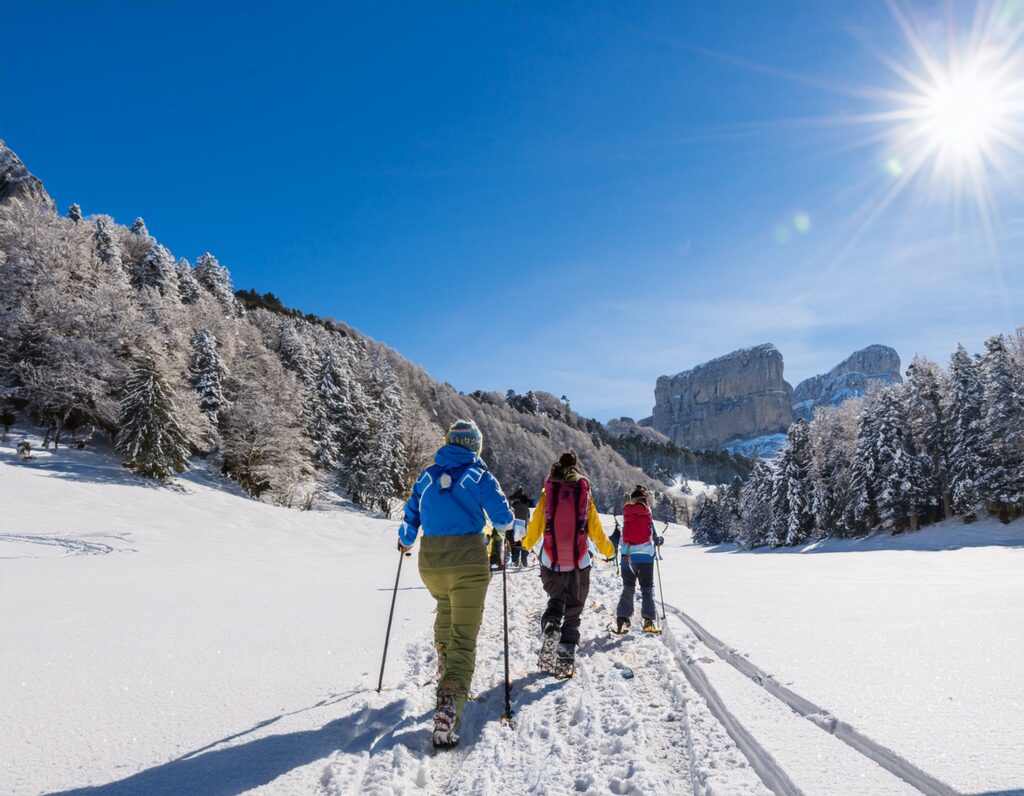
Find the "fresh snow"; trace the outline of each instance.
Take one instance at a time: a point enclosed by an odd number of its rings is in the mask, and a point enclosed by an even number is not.
[[[0,448],[0,650],[0,793],[197,794],[261,793],[308,794],[514,793],[765,794],[770,780],[778,793],[900,794],[918,791],[828,731],[839,720],[931,776],[963,792],[1011,792],[1024,784],[1022,650],[1024,524],[951,524],[918,533],[756,552],[693,546],[686,528],[670,526],[661,567],[669,610],[664,635],[615,637],[606,632],[620,588],[611,563],[596,566],[575,678],[564,683],[536,673],[537,626],[544,599],[536,568],[508,572],[515,727],[502,725],[501,577],[492,579],[480,640],[477,672],[458,750],[436,753],[428,747],[433,695],[432,602],[417,576],[415,555],[404,561],[383,693],[374,693],[398,554],[393,548],[395,523],[343,506],[303,512],[253,502],[201,465],[165,487],[132,476],[107,451],[43,450],[29,463],[16,460],[16,435]],[[828,712],[808,720],[730,663],[717,639],[786,688]],[[715,637],[702,640],[681,612]]]

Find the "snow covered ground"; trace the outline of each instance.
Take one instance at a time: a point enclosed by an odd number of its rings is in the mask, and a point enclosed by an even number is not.
[[[663,570],[667,599],[780,682],[961,792],[1024,792],[1024,558],[1024,520],[1006,526],[987,520],[967,526],[958,521],[895,537],[884,533],[864,540],[832,540],[802,548],[743,551],[728,545],[711,549],[691,545],[687,532],[668,532]],[[718,661],[706,667],[711,677],[733,678],[735,671]]]
[[[1024,524],[956,526],[900,537],[827,544],[800,552],[744,552],[693,547],[685,527],[670,528],[663,571],[670,610],[663,636],[612,638],[605,631],[619,589],[612,564],[599,564],[584,621],[579,676],[565,684],[535,673],[536,625],[544,601],[535,568],[508,574],[515,728],[502,726],[501,580],[491,582],[474,687],[479,697],[468,705],[460,749],[435,755],[426,734],[432,709],[431,601],[406,557],[383,693],[374,692],[398,554],[393,549],[394,523],[347,509],[302,512],[263,505],[239,495],[215,474],[195,469],[168,488],[151,485],[122,470],[108,453],[62,449],[19,463],[9,441],[0,454],[0,793],[182,794],[279,793],[291,794],[498,793],[763,794],[769,792],[819,794],[898,794],[919,792],[821,727],[831,716],[808,721],[719,655],[714,638],[894,754],[963,792],[1010,792],[1024,787],[1021,669]],[[712,639],[685,623],[692,616]]]

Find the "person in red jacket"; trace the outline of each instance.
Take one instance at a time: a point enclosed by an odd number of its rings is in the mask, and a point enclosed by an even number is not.
[[[644,486],[636,485],[623,509],[624,520],[620,548],[623,589],[617,608],[617,633],[621,634],[628,631],[634,609],[636,584],[639,580],[641,591],[641,614],[643,621],[643,629],[648,632],[656,631],[655,619],[657,615],[654,596],[654,560],[656,549],[662,542],[662,538],[656,534],[650,507],[650,494]]]

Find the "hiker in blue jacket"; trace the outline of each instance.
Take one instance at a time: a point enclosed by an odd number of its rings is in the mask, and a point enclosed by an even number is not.
[[[419,554],[419,573],[437,606],[434,630],[439,676],[432,743],[438,747],[452,747],[459,741],[456,733],[468,694],[475,665],[476,644],[490,575],[483,530],[488,521],[499,533],[513,527],[514,517],[499,484],[479,456],[483,444],[481,432],[472,421],[459,420],[448,429],[445,445],[438,450],[434,463],[419,476],[405,507],[404,520],[398,531],[398,548],[404,551],[413,547],[421,529],[423,537]]]

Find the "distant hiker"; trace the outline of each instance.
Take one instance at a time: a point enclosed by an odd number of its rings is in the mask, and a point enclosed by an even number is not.
[[[483,532],[485,537],[487,548],[489,565],[491,570],[500,570],[505,566],[504,544],[504,534],[495,530],[492,526],[488,525]]]
[[[516,519],[528,523],[533,506],[533,502],[525,493],[524,489],[521,484],[514,493],[508,497],[510,506]],[[523,545],[521,537],[518,541],[515,537],[515,529],[506,533],[506,539],[511,551],[511,566],[526,566],[528,562],[529,550]]]
[[[636,485],[623,509],[623,524],[620,549],[623,589],[616,611],[616,633],[623,634],[629,630],[634,609],[636,584],[639,580],[641,591],[641,612],[644,632],[657,632],[655,620],[657,616],[654,597],[654,564],[656,549],[664,541],[656,533],[650,509],[650,494],[644,486]]]
[[[614,554],[614,548],[603,531],[591,493],[589,481],[580,471],[576,455],[568,451],[553,465],[523,542],[524,547],[531,549],[542,539],[540,555],[542,584],[549,598],[547,607],[541,619],[543,641],[538,663],[541,669],[557,677],[572,677],[575,665],[575,650],[580,638],[579,628],[581,615],[589,590],[591,560],[588,541],[593,541],[599,553],[608,558]]]
[[[439,675],[432,741],[436,747],[450,748],[458,742],[457,731],[468,694],[475,665],[476,642],[490,575],[482,532],[488,521],[500,532],[512,527],[514,518],[499,484],[479,456],[482,449],[482,433],[472,421],[458,420],[448,429],[445,445],[438,450],[434,463],[419,476],[405,507],[404,520],[398,531],[398,548],[404,551],[410,549],[422,528],[423,536],[419,558],[419,572],[424,583],[436,602],[434,633]]]

